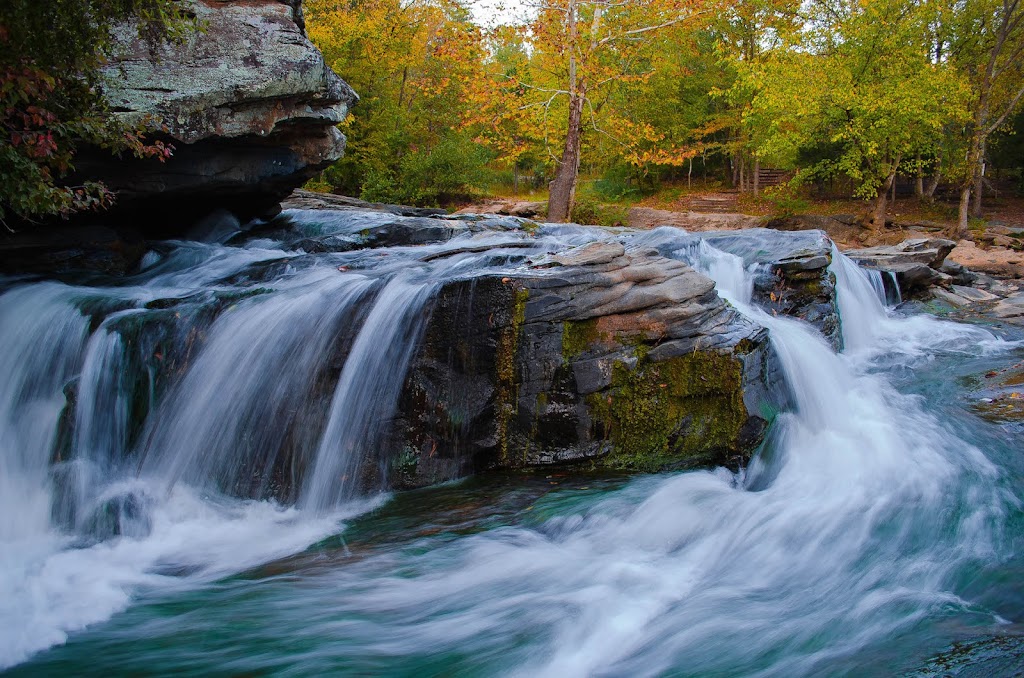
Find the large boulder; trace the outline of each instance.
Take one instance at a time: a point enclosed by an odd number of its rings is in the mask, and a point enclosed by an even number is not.
[[[536,467],[557,464],[651,471],[666,468],[743,463],[757,447],[773,415],[787,404],[786,390],[764,329],[743,317],[717,295],[712,281],[678,260],[666,258],[653,249],[626,250],[620,243],[599,241],[546,259],[531,269],[452,282],[442,288],[434,304],[431,319],[407,380],[387,448],[395,455],[376,463],[394,487],[420,486],[488,469]]]
[[[323,57],[304,34],[299,0],[186,0],[203,28],[190,34],[182,44],[154,46],[138,38],[133,25],[119,27],[120,54],[104,68],[105,91],[115,115],[127,124],[144,126],[174,145],[174,154],[168,161],[115,159],[98,152],[83,154],[78,166],[82,175],[101,179],[117,193],[116,215],[144,215],[146,223],[163,222],[178,230],[217,208],[227,208],[243,220],[269,212],[293,190],[342,155],[346,139],[336,127],[358,97],[325,63]]]

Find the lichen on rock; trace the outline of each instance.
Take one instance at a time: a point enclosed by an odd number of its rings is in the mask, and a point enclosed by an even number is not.
[[[77,164],[80,175],[103,180],[118,195],[115,216],[141,210],[152,220],[176,224],[179,229],[216,208],[227,208],[245,219],[265,213],[313,175],[342,156],[346,139],[336,127],[359,97],[325,63],[322,55],[304,34],[298,2],[273,0],[184,0],[202,28],[187,35],[183,44],[153,46],[140,38],[131,24],[117,28],[119,47],[103,71],[105,93],[114,116],[129,126],[143,126],[175,148],[168,161],[116,159],[99,152],[83,154]]]
[[[613,367],[612,385],[609,390],[589,395],[588,400],[598,426],[613,444],[610,453],[599,461],[602,466],[644,471],[656,471],[667,467],[704,465],[733,457],[740,462],[746,453],[741,444],[741,430],[748,416],[743,400],[742,363],[733,356],[697,351],[657,363],[642,359],[634,368],[617,361]]]

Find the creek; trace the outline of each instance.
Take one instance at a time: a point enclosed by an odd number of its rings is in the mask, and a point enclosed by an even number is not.
[[[965,384],[975,375],[1022,360],[1021,336],[889,307],[881,279],[834,251],[832,260],[844,347],[839,353],[808,323],[766,312],[751,300],[758,265],[671,228],[644,233],[543,225],[534,233],[498,219],[491,227],[435,243],[312,253],[267,232],[233,242],[161,242],[131,277],[0,281],[0,664],[11,676],[142,674],[672,676],[925,675],[992,675],[1021,669],[1024,614],[1023,428],[983,420],[969,410]],[[362,461],[382,442],[437,291],[448,281],[513,272],[529,258],[604,239],[657,248],[678,238],[687,243],[669,253],[709,276],[733,308],[768,331],[794,405],[776,418],[755,458],[743,468],[632,475],[547,470],[498,472],[407,492],[368,491],[357,481]],[[347,239],[392,217],[373,212],[295,212],[288,215],[308,237]],[[157,371],[137,358],[143,352],[167,363]]]

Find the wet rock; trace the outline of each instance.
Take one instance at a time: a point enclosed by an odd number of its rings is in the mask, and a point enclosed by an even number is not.
[[[989,311],[992,316],[1010,322],[1017,324],[1024,324],[1024,292],[1018,292],[1003,299],[994,305]]]
[[[933,297],[950,305],[956,308],[968,308],[974,304],[974,300],[965,295],[939,287],[935,287],[930,290]]]
[[[953,261],[946,259],[937,270],[949,276],[954,284],[964,286],[971,286],[979,280],[979,275],[958,262]]]
[[[987,302],[996,301],[999,299],[998,295],[979,289],[972,287],[957,285],[953,284],[951,288],[952,292],[975,303],[980,302]]]
[[[153,502],[151,498],[139,492],[125,491],[101,498],[88,514],[84,516],[79,527],[79,533],[99,541],[121,536],[138,539],[148,536],[152,529],[151,511]]]
[[[441,289],[406,384],[388,448],[400,451],[383,462],[394,487],[420,486],[489,469],[571,464],[651,471],[671,467],[743,463],[759,443],[771,418],[788,403],[765,330],[739,315],[715,293],[714,283],[685,264],[648,249],[627,250],[617,243],[594,243],[538,261],[538,268],[453,282]]]
[[[276,219],[255,226],[229,240],[229,244],[238,245],[266,238],[281,240],[289,249],[300,249],[308,253],[341,252],[363,249],[402,246],[412,246],[446,242],[457,235],[468,233],[479,228],[460,220],[435,217],[406,217],[379,210],[365,210],[351,207],[331,210],[288,210]]]
[[[1016,363],[1005,368],[991,371],[976,377],[972,381],[980,387],[974,390],[972,408],[978,415],[990,421],[1001,423],[1011,422],[1015,423],[1024,422],[1024,363]]]
[[[747,266],[756,265],[759,272],[754,282],[753,301],[769,312],[800,318],[815,326],[837,350],[842,348],[841,328],[835,290],[835,277],[828,269],[832,259],[832,242],[823,231],[780,232],[768,229],[751,229],[746,231],[703,234],[705,239],[716,248],[741,256]]]
[[[290,194],[282,203],[282,209],[305,209],[309,210],[320,209],[355,208],[381,211],[400,216],[420,217],[441,216],[448,214],[446,210],[439,208],[421,208],[408,206],[379,203],[373,203],[346,196],[320,193],[297,189]]]
[[[862,266],[892,273],[899,284],[902,295],[907,298],[926,293],[931,286],[949,287],[953,280],[952,276],[941,271],[946,257],[956,245],[954,241],[937,238],[920,238],[906,240],[894,246],[880,246],[848,251],[844,253]]]
[[[936,269],[940,268],[948,255],[956,245],[955,241],[937,238],[917,238],[906,240],[896,245],[888,246],[880,246],[845,252],[849,256],[859,261],[864,261],[872,264],[877,268],[881,268],[891,263],[921,263]]]
[[[241,230],[241,225],[237,217],[229,211],[222,209],[218,209],[196,222],[185,235],[185,239],[208,243],[224,243]]]
[[[85,272],[124,275],[137,267],[146,250],[146,244],[139,235],[129,230],[118,230],[101,226],[62,227],[60,228],[35,228],[0,236],[0,270],[6,273],[31,273],[60,274]]]

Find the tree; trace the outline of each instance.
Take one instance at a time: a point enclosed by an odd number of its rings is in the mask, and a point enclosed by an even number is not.
[[[425,204],[450,200],[470,191],[480,177],[489,154],[474,146],[463,124],[472,106],[472,93],[480,80],[483,58],[481,30],[471,23],[467,9],[455,0],[414,0],[408,3],[397,0],[310,0],[305,11],[310,38],[324,54],[326,62],[362,96],[356,113],[345,122],[350,143],[343,158],[323,174],[332,189],[358,194],[367,199]]]
[[[933,62],[925,43],[927,15],[922,12],[923,5],[912,0],[876,0],[863,3],[817,3],[806,29],[797,34],[800,41],[772,54],[767,60],[742,68],[738,87],[754,92],[745,119],[758,155],[779,158],[800,169],[796,181],[841,175],[855,181],[855,196],[875,201],[867,222],[872,229],[884,226],[888,193],[902,164],[919,154],[933,153],[951,122],[962,124],[965,120],[966,89],[951,70]]]
[[[961,190],[958,220],[958,236],[963,237],[967,232],[970,200],[974,193],[975,216],[981,216],[981,198],[986,147],[989,137],[1006,123],[1017,109],[1024,94],[1024,9],[1019,0],[974,0],[968,3],[955,3],[951,10],[956,14],[949,20],[957,24],[958,34],[951,44],[952,59],[959,67],[965,81],[971,89],[971,118],[967,131],[966,173]]]
[[[100,183],[88,182],[72,187],[61,182],[73,171],[75,154],[81,145],[88,144],[118,153],[129,152],[139,156],[167,157],[171,150],[162,143],[145,144],[140,130],[125,129],[108,116],[98,70],[113,50],[112,28],[120,22],[136,20],[140,34],[151,41],[179,38],[194,25],[174,0],[68,0],[60,2],[40,2],[36,0],[6,0],[0,10],[0,223],[12,217],[24,221],[108,206],[113,198]]]
[[[541,6],[530,31],[536,66],[532,74],[546,76],[518,82],[541,97],[545,114],[557,99],[564,96],[566,105],[562,151],[557,160],[555,176],[550,185],[548,219],[558,222],[568,220],[575,197],[585,127],[611,134],[598,125],[597,114],[608,102],[607,92],[618,85],[644,83],[653,71],[647,67],[655,37],[669,27],[693,20],[701,14],[699,2],[683,0],[549,0]],[[649,137],[653,131],[619,116],[615,122],[630,134],[620,134],[617,139]]]

